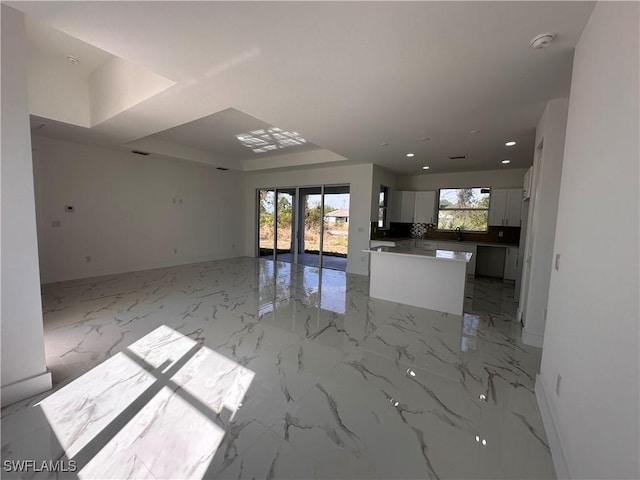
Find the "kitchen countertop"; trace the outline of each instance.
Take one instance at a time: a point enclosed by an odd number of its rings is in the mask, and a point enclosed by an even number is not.
[[[458,252],[447,250],[429,250],[407,247],[397,247],[381,246],[362,251],[370,253],[378,253],[399,255],[417,257],[424,257],[450,261],[456,261],[468,263],[471,259],[473,254],[469,252]]]
[[[428,239],[421,238],[403,237],[384,237],[380,238],[370,239],[370,241],[385,241],[396,242],[408,240],[414,240],[435,242],[458,243],[462,244],[483,246],[498,247],[518,247],[518,244],[510,243],[485,242],[471,241],[458,241],[454,239],[449,240],[447,239],[436,239],[432,238]]]

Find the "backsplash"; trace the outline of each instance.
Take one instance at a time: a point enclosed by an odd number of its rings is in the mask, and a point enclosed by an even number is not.
[[[391,222],[389,229],[383,230],[379,230],[377,226],[377,222],[372,222],[371,229],[372,234],[371,239],[396,238],[415,238],[412,234],[412,227],[415,232],[426,232],[417,238],[440,240],[456,240],[456,233],[452,231],[438,231],[434,229],[429,229],[421,226],[426,224],[419,224]],[[519,244],[521,227],[492,227],[490,226],[487,233],[462,233],[463,240],[483,243],[514,244]],[[503,236],[499,237],[499,232],[503,232]],[[414,225],[420,225],[421,227],[414,227]]]

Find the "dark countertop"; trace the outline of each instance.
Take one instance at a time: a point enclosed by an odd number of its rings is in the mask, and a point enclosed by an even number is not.
[[[481,246],[510,247],[518,247],[520,244],[508,242],[497,242],[487,238],[485,241],[479,240],[467,240],[457,241],[456,239],[434,238],[424,238],[402,237],[378,237],[376,238],[372,238],[369,240],[382,241],[390,241],[397,242],[407,240],[418,240],[453,243],[468,244],[473,244]]]

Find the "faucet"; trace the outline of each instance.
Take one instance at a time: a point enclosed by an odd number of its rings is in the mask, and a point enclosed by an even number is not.
[[[457,241],[462,241],[462,236],[461,229],[462,228],[458,227],[455,229],[456,237]]]

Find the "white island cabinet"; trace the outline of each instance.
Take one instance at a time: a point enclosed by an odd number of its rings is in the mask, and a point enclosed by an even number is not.
[[[462,316],[467,265],[474,254],[467,252],[457,252],[445,250],[427,250],[414,248],[388,247],[381,246],[364,251],[371,254],[370,265],[370,296],[376,298],[458,315]]]

